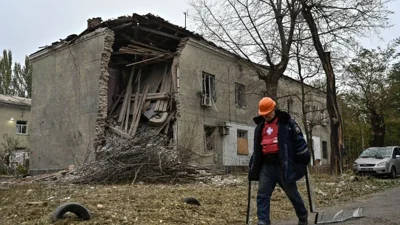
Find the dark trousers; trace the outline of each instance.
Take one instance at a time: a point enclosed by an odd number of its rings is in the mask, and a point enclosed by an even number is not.
[[[297,188],[296,182],[290,183],[285,183],[283,177],[283,172],[280,164],[264,163],[262,167],[259,179],[259,184],[257,198],[257,210],[258,224],[269,225],[270,223],[270,202],[272,193],[277,183],[282,188],[293,205],[294,209],[298,218],[307,218],[308,213],[301,196]]]

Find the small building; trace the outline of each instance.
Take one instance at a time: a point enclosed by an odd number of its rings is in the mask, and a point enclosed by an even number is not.
[[[25,160],[29,158],[29,132],[30,122],[31,114],[30,116],[31,100],[29,99],[20,97],[12,96],[0,95],[0,135],[1,133],[0,142],[0,155],[4,154],[6,149],[5,149],[4,145],[13,149],[8,163],[12,165],[24,164]]]
[[[94,152],[106,145],[106,132],[110,131],[127,138],[134,136],[150,127],[157,130],[157,134],[166,135],[171,138],[171,144],[182,154],[187,154],[189,161],[211,167],[227,169],[234,167],[247,166],[252,150],[253,130],[255,126],[252,120],[257,114],[258,102],[263,95],[265,86],[259,79],[254,69],[247,61],[228,51],[206,40],[201,36],[151,14],[143,15],[133,15],[106,21],[97,18],[89,19],[87,29],[78,35],[71,35],[64,39],[43,48],[30,56],[33,67],[32,118],[32,128],[31,144],[32,154],[30,168],[31,172],[58,170],[72,164],[81,165]],[[294,95],[299,95],[301,83],[285,75],[279,82],[279,107],[289,110],[299,122],[301,105]],[[329,158],[329,126],[320,125],[315,135],[315,146],[326,146],[326,153]],[[323,113],[325,94],[308,87],[311,91],[309,95],[312,105],[318,105]]]

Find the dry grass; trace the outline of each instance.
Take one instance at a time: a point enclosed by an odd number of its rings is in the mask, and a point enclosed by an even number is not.
[[[202,184],[166,185],[139,184],[135,185],[75,185],[50,183],[46,184],[12,184],[0,189],[0,224],[4,225],[25,224],[51,224],[48,219],[51,212],[59,205],[66,202],[78,202],[84,205],[91,211],[93,217],[90,221],[78,222],[72,217],[61,221],[56,224],[190,224],[244,224],[247,201],[247,185],[245,176],[239,176],[240,183],[232,185]],[[348,201],[400,184],[398,180],[362,178],[355,182],[348,182],[349,176],[343,178],[325,175],[313,175],[314,186],[318,189],[320,194],[315,195],[317,208]],[[291,205],[281,190],[277,189],[274,193],[271,205],[272,213],[272,219],[284,219],[295,215]],[[195,197],[203,204],[199,207],[184,204],[181,199],[188,196]],[[298,183],[301,191],[306,201],[305,185],[303,180]],[[29,202],[42,202],[42,205],[30,205]],[[98,209],[97,204],[102,204],[104,208]]]

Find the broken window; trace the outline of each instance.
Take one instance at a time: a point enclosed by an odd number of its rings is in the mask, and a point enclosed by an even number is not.
[[[235,83],[235,103],[237,107],[245,108],[246,107],[245,90],[245,85],[239,83]]]
[[[216,100],[215,81],[215,76],[207,73],[203,72],[203,76],[202,78],[203,82],[202,87],[202,105],[211,106]]]
[[[240,155],[247,155],[249,154],[248,143],[248,132],[245,130],[237,130],[237,154]]]
[[[215,151],[215,141],[216,127],[212,126],[204,126],[205,142],[205,150],[208,151]]]
[[[322,155],[323,159],[327,159],[328,157],[327,143],[326,141],[322,141]]]
[[[16,124],[16,134],[27,134],[27,121],[17,121]]]

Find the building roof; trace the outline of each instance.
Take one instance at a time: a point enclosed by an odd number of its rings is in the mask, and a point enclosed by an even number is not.
[[[5,106],[16,106],[29,107],[30,109],[31,105],[31,99],[21,97],[13,96],[0,95],[0,105]]]
[[[268,70],[269,66],[252,62],[206,39],[201,35],[178,25],[173,24],[166,20],[150,13],[143,15],[133,13],[132,16],[122,16],[115,19],[110,19],[106,21],[102,21],[96,25],[86,29],[78,35],[74,34],[70,35],[64,39],[54,42],[50,45],[41,47],[40,50],[30,55],[31,59],[46,52],[56,48],[72,44],[81,37],[94,31],[97,29],[106,27],[115,31],[117,35],[115,39],[122,38],[126,38],[128,32],[133,33],[138,41],[145,44],[166,50],[174,53],[180,41],[184,38],[191,38],[207,44],[240,59],[244,61]],[[281,78],[298,83],[302,83],[300,81],[284,74]],[[305,84],[307,87],[314,88],[312,86]]]

